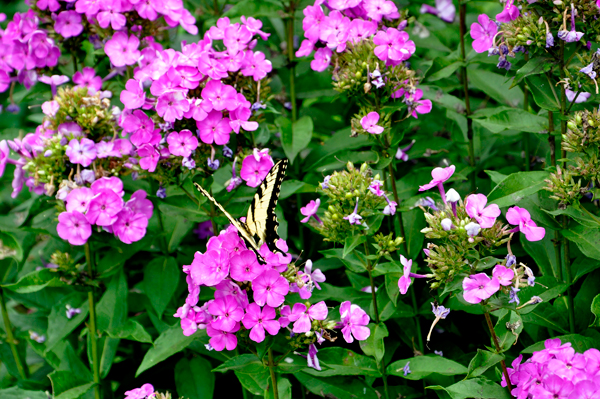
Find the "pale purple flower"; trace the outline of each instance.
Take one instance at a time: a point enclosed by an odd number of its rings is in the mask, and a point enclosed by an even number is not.
[[[80,141],[76,139],[72,139],[69,143],[65,154],[69,157],[69,161],[73,163],[83,165],[81,166],[85,167],[89,166],[96,158],[96,150],[95,143],[91,140],[83,137]]]
[[[477,304],[489,298],[500,289],[500,284],[496,276],[491,279],[484,273],[472,275],[464,278],[462,286],[464,291],[463,296],[466,302],[473,304]]]
[[[544,238],[545,234],[545,229],[542,227],[538,227],[534,221],[532,221],[529,212],[525,209],[515,206],[516,207],[509,208],[506,214],[507,221],[512,225],[519,225],[514,231],[520,231],[525,234],[527,241],[538,241]]]
[[[259,343],[265,340],[265,330],[271,335],[277,335],[280,329],[280,323],[275,320],[276,313],[273,307],[266,305],[262,308],[256,303],[250,303],[246,309],[246,313],[242,320],[244,327],[251,330],[249,336],[252,341]]]
[[[409,160],[409,156],[408,156],[407,152],[411,149],[415,142],[415,140],[412,140],[410,144],[403,148],[398,147],[395,157],[397,159],[406,162]]]
[[[348,220],[350,224],[355,224],[360,225],[362,222],[359,221],[363,218],[357,213],[359,200],[357,197],[356,202],[356,204],[353,212],[349,215],[343,217],[344,220]]]
[[[519,293],[520,289],[513,287],[511,287],[511,291],[509,293],[509,302],[507,303],[515,303],[518,305],[520,304],[520,300],[518,296],[518,291]]]
[[[452,220],[448,218],[444,218],[440,223],[444,231],[449,231],[452,229],[453,225]]]
[[[478,235],[481,229],[481,227],[478,223],[470,222],[465,227],[465,229],[469,237],[474,237]]]
[[[29,333],[29,335],[30,339],[38,343],[43,343],[46,341],[46,337],[44,335],[40,335],[35,332],[30,330]]]
[[[318,209],[320,205],[320,199],[315,200],[311,200],[306,206],[300,209],[301,213],[301,214],[305,216],[305,218],[301,219],[301,223],[307,223],[311,217],[314,217],[318,223],[322,224],[322,222],[318,216],[317,213]]]
[[[397,202],[390,200],[385,194],[383,195],[387,202],[387,204],[384,209],[383,212],[384,215],[395,215],[396,212]]]
[[[583,32],[577,32],[575,24],[575,17],[576,11],[575,11],[573,3],[571,3],[571,31],[561,30],[559,31],[557,36],[562,40],[569,43],[577,42],[581,39],[584,34]]]
[[[116,67],[122,67],[126,65],[133,65],[138,61],[141,55],[140,51],[138,49],[140,43],[138,38],[134,35],[128,36],[126,32],[120,31],[115,33],[111,39],[106,42],[104,50],[110,59],[111,63]]]
[[[66,308],[66,317],[69,319],[71,319],[76,315],[81,313],[81,309],[77,308],[73,308],[69,305],[67,303]]]
[[[434,7],[424,4],[421,6],[420,13],[429,13],[437,16],[443,21],[448,23],[452,23],[454,21],[456,13],[456,9],[454,5],[452,0],[436,0],[436,6]]]
[[[57,232],[60,238],[68,241],[72,245],[82,245],[86,243],[92,232],[91,226],[84,215],[82,213],[75,211],[70,212],[64,212],[59,215],[58,218]]]
[[[591,93],[585,92],[580,92],[577,94],[576,92],[566,88],[565,93],[568,101],[570,102],[581,103],[585,102],[591,97]]]
[[[64,75],[54,75],[50,76],[42,75],[37,79],[41,82],[50,85],[51,87],[52,92],[53,96],[56,96],[57,88],[59,86],[69,81],[68,77]]]
[[[500,285],[504,286],[508,286],[512,284],[512,280],[514,279],[514,270],[506,267],[502,265],[496,265],[493,271],[493,277],[497,278]]]
[[[74,37],[79,35],[83,30],[81,15],[75,11],[63,11],[58,14],[54,27],[55,31],[61,35],[65,38]]]
[[[437,186],[440,192],[442,200],[445,204],[446,200],[445,193],[443,183],[449,179],[453,174],[455,170],[455,165],[450,166],[446,168],[437,167],[433,169],[432,173],[432,181],[429,183],[419,187],[419,191],[425,191]]]
[[[366,312],[357,305],[351,304],[351,301],[345,301],[340,306],[340,312],[341,320],[339,325],[342,329],[342,333],[344,338],[347,343],[352,343],[354,339],[361,340],[366,340],[370,335],[370,331],[367,326],[369,323],[370,319]]]
[[[410,361],[408,361],[403,368],[403,375],[406,376],[411,373],[411,371],[409,365]]]
[[[492,47],[494,38],[498,31],[498,27],[494,21],[489,18],[485,13],[478,16],[478,23],[472,23],[470,30],[470,35],[474,40],[472,44],[474,49],[478,54],[486,51]]]
[[[226,183],[226,189],[229,193],[230,192],[235,189],[241,185],[243,181],[242,178],[236,175],[236,165],[237,157],[235,157],[233,162],[232,169],[232,178],[227,182]]]
[[[307,366],[311,368],[313,368],[319,371],[321,371],[322,370],[318,359],[317,356],[318,349],[316,347],[312,342],[309,346],[308,354],[307,359]]]
[[[327,175],[329,176],[325,176],[323,182],[321,184],[321,188],[324,190],[329,188],[329,184],[331,177],[331,175]]]
[[[266,304],[273,307],[278,307],[283,303],[285,296],[289,291],[289,282],[275,270],[271,269],[272,270],[267,270],[260,275],[253,281],[252,288],[254,292],[254,297],[255,301],[258,305],[263,306]]]
[[[470,194],[465,201],[465,209],[468,215],[476,220],[481,227],[482,228],[489,228],[493,226],[498,216],[500,216],[501,212],[497,204],[493,204],[486,207],[487,201],[487,197],[482,194]]]

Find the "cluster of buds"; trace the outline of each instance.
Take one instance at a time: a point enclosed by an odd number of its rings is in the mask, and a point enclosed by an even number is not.
[[[392,233],[385,235],[379,233],[373,237],[375,241],[375,246],[377,250],[377,256],[386,256],[398,250],[404,241],[404,237],[398,237],[394,238],[394,234]]]

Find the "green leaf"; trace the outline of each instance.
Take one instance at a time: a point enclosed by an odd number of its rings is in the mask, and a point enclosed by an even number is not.
[[[600,229],[593,229],[580,225],[578,225],[567,230],[562,230],[561,234],[569,240],[575,243],[584,255],[590,258],[600,260],[600,246],[597,244],[600,243]]]
[[[579,353],[582,353],[589,349],[594,348],[598,348],[600,344],[596,339],[578,334],[566,334],[568,335],[556,336],[552,339],[560,339],[561,343],[570,342],[575,351]],[[545,347],[545,341],[541,341],[529,346],[520,352],[527,354],[531,354],[537,351],[543,350]]]
[[[478,377],[490,368],[504,359],[503,355],[480,349],[478,349],[476,354],[471,361],[468,368],[467,378]]]
[[[292,386],[290,382],[287,378],[279,377],[277,380],[278,395],[278,399],[292,399]],[[272,388],[270,386],[265,389],[264,394],[264,399],[274,399]]]
[[[66,286],[67,284],[61,281],[59,276],[54,269],[45,268],[27,274],[20,278],[16,283],[3,285],[2,287],[15,292],[22,294],[32,293],[41,290],[46,287],[55,287]]]
[[[118,327],[112,329],[108,331],[108,335],[113,338],[125,339],[139,342],[152,343],[152,339],[149,333],[145,330],[143,326],[136,321],[129,319],[122,325]]]
[[[54,305],[48,318],[48,338],[46,342],[46,353],[52,349],[55,345],[59,343],[85,320],[88,314],[89,308],[88,298],[86,294],[79,292],[74,292],[61,299],[58,303]],[[66,313],[67,305],[72,307],[81,309],[80,313],[75,315],[70,319],[67,318]]]
[[[261,371],[257,373],[242,373],[238,371],[234,371],[234,373],[244,388],[246,389],[254,395],[261,396],[269,385],[270,379],[270,375],[268,369],[265,368]]]
[[[399,360],[391,364],[387,368],[387,373],[391,375],[399,376],[406,379],[413,380],[420,380],[434,373],[449,376],[456,375],[467,374],[468,369],[459,363],[449,359],[436,355],[427,355],[423,356],[419,356],[407,359]],[[409,363],[410,373],[405,376],[403,370],[407,363]]]
[[[243,354],[231,358],[226,361],[214,369],[213,368],[213,372],[225,372],[231,370],[242,373],[251,374],[257,373],[265,369],[265,367],[261,360],[256,356],[252,354]]]
[[[592,327],[600,327],[600,294],[596,296],[595,296],[592,302],[591,307],[591,311],[594,315],[595,317],[594,322],[589,326]]]
[[[511,129],[523,132],[536,133],[546,133],[548,129],[546,118],[533,114],[519,108],[498,107],[492,111],[491,115],[489,110],[481,111],[476,111],[473,115],[473,121],[495,133],[499,133],[507,129]]]
[[[100,376],[103,380],[109,373],[116,356],[117,349],[121,340],[119,339],[112,338],[104,334],[99,340],[98,345],[100,353]],[[88,340],[88,358],[91,364],[92,360],[91,345],[91,337]]]
[[[336,258],[340,259],[349,270],[356,273],[362,273],[366,271],[366,261],[363,254],[361,252],[360,254],[355,252],[351,253],[344,257],[343,254],[343,249],[339,248],[335,248],[321,251],[319,252],[326,258]]]
[[[509,349],[517,340],[519,335],[523,329],[523,321],[520,315],[516,312],[511,310],[498,320],[494,328],[495,331],[498,338],[499,344],[501,351],[505,351]],[[514,333],[506,327],[508,322],[513,326],[515,326]]]
[[[565,334],[567,333],[567,323],[564,314],[560,314],[553,306],[548,303],[543,302],[535,306],[533,310],[527,313],[522,312],[521,315],[523,323],[530,323],[550,328],[558,332]]]
[[[303,372],[300,372],[294,375],[309,391],[316,395],[328,398],[351,399],[379,399],[376,391],[369,386],[360,378],[345,378],[337,377],[321,378],[310,375]]]
[[[282,10],[281,3],[273,0],[244,0],[234,3],[235,5],[228,10],[224,15],[230,17],[230,18],[239,17],[243,15],[251,15],[254,17],[267,17],[280,18],[280,13]]]
[[[365,340],[359,341],[361,349],[367,356],[371,356],[375,358],[377,362],[381,361],[381,360],[385,354],[384,338],[388,337],[389,333],[387,328],[384,323],[377,324],[371,323],[368,326],[370,330],[370,336]]]
[[[505,388],[483,377],[480,377],[472,379],[464,380],[447,387],[438,386],[430,386],[426,388],[430,389],[444,391],[453,399],[468,399],[472,398],[483,399],[510,399],[511,397]]]
[[[513,173],[503,180],[492,190],[488,196],[489,203],[496,204],[500,207],[505,207],[515,205],[522,199],[537,192],[545,187],[546,183],[543,181],[549,176],[549,172],[539,171],[521,172]]]
[[[136,377],[144,371],[186,348],[193,341],[199,338],[203,335],[206,335],[206,331],[202,330],[190,336],[184,336],[179,323],[177,323],[161,333],[154,343],[154,346],[147,351],[139,367],[136,372]]]
[[[522,90],[518,87],[509,90],[510,86],[509,82],[506,82],[506,78],[502,75],[482,69],[469,69],[468,76],[471,86],[480,90],[484,93],[503,105],[507,105],[511,107],[517,107],[522,104],[523,94]]]
[[[6,232],[0,231],[0,248],[2,248],[2,254],[0,255],[0,259],[8,257],[14,258],[19,263],[23,258],[23,249],[13,234]]]
[[[147,264],[144,270],[144,290],[154,308],[160,317],[164,311],[176,290],[180,272],[177,260],[172,257],[157,257]]]
[[[304,369],[302,372],[319,377],[326,377],[338,375],[359,375],[375,377],[380,377],[381,374],[374,359],[373,358],[358,354],[347,349],[339,347],[332,347],[319,350],[318,358],[323,371],[319,371],[309,368]]]
[[[449,59],[449,57],[436,57],[433,61],[431,66],[427,71],[422,81],[431,82],[445,78],[450,76],[455,73],[457,69],[464,65],[463,61]]]
[[[53,394],[54,399],[75,399],[79,398],[93,387],[94,383],[81,378],[71,371],[55,371],[48,375],[51,381]]]
[[[516,72],[511,88],[518,84],[526,77],[533,75],[543,74],[546,71],[550,69],[552,64],[548,58],[539,56],[532,58]]]
[[[0,389],[0,397],[3,399],[47,399],[48,395],[42,391],[37,391],[25,390],[15,386],[5,389]]]
[[[97,318],[97,329],[102,332],[118,327],[124,323],[127,317],[127,301],[128,287],[125,275],[122,271],[112,277],[107,285],[107,289],[102,297],[96,306]]]
[[[526,83],[531,93],[536,104],[541,108],[551,111],[560,111],[560,105],[557,97],[558,95],[558,91],[552,87],[547,78],[544,76],[535,75],[537,76],[529,76],[525,78]]]
[[[556,262],[556,257],[554,254],[555,249],[553,241],[553,235],[548,234],[541,240],[533,242],[527,240],[524,234],[520,234],[520,241],[527,254],[533,258],[538,266],[541,270],[544,276],[553,276],[558,275],[558,266]]]
[[[215,385],[215,376],[212,372],[212,367],[209,361],[200,357],[195,357],[189,360],[184,358],[179,361],[175,367],[175,381],[179,397],[194,398],[212,398]]]
[[[355,236],[350,236],[346,237],[345,242],[343,253],[342,257],[345,258],[349,254],[358,246],[366,242],[366,236],[362,235],[353,235]]]
[[[281,130],[281,140],[282,146],[286,155],[290,161],[292,163],[300,151],[307,147],[311,140],[313,133],[313,122],[311,116],[304,116],[292,124],[288,118],[280,117],[276,118],[275,122]]]

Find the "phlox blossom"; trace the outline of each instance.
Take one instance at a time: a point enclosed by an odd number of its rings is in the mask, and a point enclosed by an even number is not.
[[[380,134],[384,131],[384,127],[377,125],[378,120],[379,122],[380,117],[378,113],[374,111],[372,111],[362,118],[361,118],[360,122],[363,129],[369,133],[374,134]]]
[[[135,64],[139,59],[141,55],[140,51],[138,49],[140,43],[138,38],[134,35],[128,36],[126,32],[120,31],[115,33],[111,39],[106,42],[104,49],[114,67],[121,67]]]
[[[369,324],[370,318],[363,309],[358,306],[353,304],[349,301],[345,301],[340,306],[340,312],[341,320],[339,325],[342,329],[342,333],[344,338],[347,343],[352,343],[354,339],[361,340],[366,340],[370,335],[370,331],[367,325]]]
[[[495,203],[486,207],[487,201],[487,197],[482,194],[470,194],[465,201],[465,209],[468,215],[476,220],[481,228],[489,228],[493,226],[497,217],[501,214],[499,207]]]
[[[249,336],[252,341],[259,343],[265,340],[265,330],[271,335],[277,335],[280,328],[280,323],[275,320],[276,314],[275,310],[271,306],[265,305],[262,309],[257,303],[250,303],[246,309],[246,313],[242,320],[244,327],[251,330]]]
[[[68,38],[78,36],[83,30],[81,15],[74,11],[63,11],[56,16],[56,21],[54,27],[55,31],[61,35],[65,38]]]
[[[301,210],[300,208],[301,214],[305,216],[302,220],[301,218],[301,223],[307,223],[311,217],[313,217],[318,221],[316,222],[322,223],[320,219],[317,215],[318,210],[320,205],[320,199],[315,200],[311,200],[306,206],[301,208]]]
[[[92,232],[91,225],[83,214],[77,211],[70,212],[64,212],[59,215],[58,218],[57,232],[60,238],[68,241],[72,245],[82,245],[86,243]]]
[[[542,227],[538,227],[534,221],[531,218],[530,213],[526,209],[515,206],[516,207],[509,208],[506,214],[506,218],[508,222],[512,225],[518,225],[517,231],[520,231],[525,234],[526,239],[529,241],[538,241],[544,238],[545,234],[545,229]]]
[[[493,270],[493,277],[498,279],[500,285],[504,286],[508,286],[512,284],[512,280],[514,279],[514,270],[506,267],[502,265],[496,265]]]
[[[324,320],[327,318],[328,310],[324,301],[320,301],[309,308],[303,303],[296,303],[293,307],[291,313],[288,318],[291,322],[294,322],[293,329],[293,333],[305,333],[311,331],[311,324],[312,320]]]
[[[259,263],[255,253],[250,250],[242,250],[233,255],[230,260],[230,270],[231,278],[239,282],[252,281],[262,273],[265,267]]]
[[[211,144],[214,143],[218,145],[223,145],[228,143],[230,138],[230,133],[232,129],[229,123],[230,122],[229,118],[223,116],[222,112],[212,110],[204,120],[196,122],[198,129],[198,131],[201,141],[207,144]]]
[[[263,306],[266,304],[273,307],[278,307],[284,302],[284,298],[289,292],[289,282],[275,270],[270,269],[265,271],[254,280],[252,286],[255,301],[258,305]]]
[[[80,141],[76,139],[72,139],[69,143],[65,154],[69,157],[70,162],[81,165],[85,167],[89,166],[93,162],[96,157],[96,150],[95,143],[91,140],[83,137]]]
[[[180,132],[174,132],[170,133],[167,137],[167,141],[169,148],[170,154],[178,156],[189,157],[192,153],[198,146],[198,139],[190,130],[185,129]]]
[[[216,329],[210,325],[207,326],[206,331],[210,338],[209,342],[212,348],[217,351],[222,351],[224,348],[230,351],[234,350],[237,346],[237,338],[235,334],[239,329],[240,327],[239,323],[236,323],[236,326],[229,331],[225,331]]]
[[[101,189],[90,202],[86,217],[91,224],[96,224],[100,226],[110,226],[118,219],[117,214],[124,208],[124,202],[122,198],[112,190],[108,189]]]
[[[374,53],[380,60],[385,61],[399,62],[404,61],[410,58],[416,49],[414,42],[410,40],[408,33],[390,27],[387,31],[378,31],[373,40],[373,42],[376,46]]]
[[[201,254],[200,252],[196,252],[190,270],[190,274],[197,285],[215,286],[219,283],[228,275],[230,266],[229,257],[228,253],[224,250],[207,250],[205,254]]]
[[[136,213],[129,209],[125,208],[117,214],[117,219],[112,226],[113,232],[120,240],[126,244],[130,244],[139,241],[145,236],[148,223],[148,219],[144,214]]]
[[[498,27],[494,21],[489,18],[485,13],[478,16],[478,23],[474,23],[471,25],[470,34],[474,40],[472,46],[477,53],[481,53],[486,51],[493,46],[493,39],[498,31]]]
[[[210,314],[216,317],[211,324],[212,327],[223,331],[230,331],[239,326],[238,322],[240,322],[244,316],[244,311],[239,305],[236,299],[232,296],[226,296],[215,299],[209,303],[208,310]]]
[[[248,156],[244,158],[239,176],[245,181],[248,186],[253,187],[258,187],[274,165],[274,163],[271,157],[267,155],[267,156],[258,156],[258,160],[256,156]]]
[[[499,281],[495,276],[491,279],[484,273],[480,273],[463,278],[463,289],[464,291],[463,296],[466,302],[474,304],[480,303],[482,300],[486,300],[499,290],[500,285]]]
[[[332,54],[332,50],[327,47],[317,49],[315,53],[313,62],[311,60],[311,69],[317,72],[321,72],[325,70],[329,65],[331,61]]]

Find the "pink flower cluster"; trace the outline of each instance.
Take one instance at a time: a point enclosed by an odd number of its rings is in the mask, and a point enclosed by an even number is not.
[[[296,53],[298,57],[308,56],[316,49],[314,59],[311,63],[311,68],[316,71],[324,71],[329,65],[334,50],[339,53],[346,50],[348,43],[355,44],[363,40],[373,40],[376,46],[374,54],[388,66],[393,66],[407,60],[415,51],[414,41],[409,40],[409,35],[400,28],[388,28],[383,20],[391,21],[400,17],[398,10],[393,1],[385,0],[334,0],[326,3],[330,11],[326,16],[321,5],[323,0],[316,0],[313,6],[307,6],[304,10],[303,26],[305,39]],[[316,47],[321,42],[325,47]]]
[[[502,265],[496,265],[493,271],[493,277],[491,278],[484,273],[480,273],[466,277],[463,281],[464,298],[468,303],[477,304],[489,298],[497,292],[499,291],[501,285],[504,286],[509,286],[513,284],[513,281],[516,275],[512,268],[508,268]]]
[[[148,222],[153,212],[153,203],[146,198],[145,190],[137,190],[126,203],[123,199],[124,194],[122,181],[117,177],[102,177],[92,183],[90,188],[86,187],[73,188],[65,197],[66,211],[61,213],[58,217],[59,222],[57,226],[58,235],[73,245],[84,245],[92,234],[92,225],[100,226],[106,231],[115,235],[118,239],[127,244],[141,240],[145,236]]]
[[[37,82],[37,70],[44,68],[51,68],[56,66],[61,53],[58,47],[45,30],[38,27],[40,20],[32,9],[24,13],[15,13],[13,20],[9,22],[5,30],[0,29],[0,92],[6,91],[10,85],[12,80],[11,76],[16,76],[17,81],[22,84],[28,89]]]
[[[522,363],[523,355],[521,355],[513,361],[512,368],[508,368],[508,375],[513,386],[512,395],[518,399],[537,398],[582,399],[591,399],[600,397],[600,350],[593,348],[589,349],[583,353],[576,353],[570,342],[562,344],[560,338],[545,340],[545,349],[533,353],[532,357]],[[507,386],[503,375],[502,380],[502,386]]]
[[[309,306],[305,303],[298,303],[291,305],[284,305],[286,297],[290,292],[299,292],[303,299],[309,299],[315,286],[319,289],[318,282],[322,282],[326,279],[319,270],[312,271],[312,263],[308,263],[304,271],[297,271],[295,276],[285,278],[283,273],[288,271],[292,257],[284,240],[277,240],[277,252],[270,251],[264,243],[259,252],[265,263],[261,263],[254,252],[248,249],[234,227],[230,226],[218,235],[211,237],[207,244],[207,251],[203,254],[197,251],[191,265],[184,266],[189,293],[183,306],[179,308],[174,316],[180,318],[184,335],[188,336],[200,329],[205,329],[210,337],[210,347],[218,351],[236,349],[238,342],[236,334],[242,327],[250,331],[249,336],[252,341],[259,343],[264,340],[266,334],[275,335],[282,329],[293,323],[290,331],[294,333],[308,333],[313,330],[320,335],[329,311],[323,301]],[[368,337],[368,316],[358,307],[343,311],[342,321],[345,337],[361,339]],[[214,298],[201,306],[197,306],[201,286],[215,287]],[[252,289],[246,290],[239,288],[247,283]],[[314,320],[322,324],[314,324]],[[330,328],[337,326],[333,323]]]

